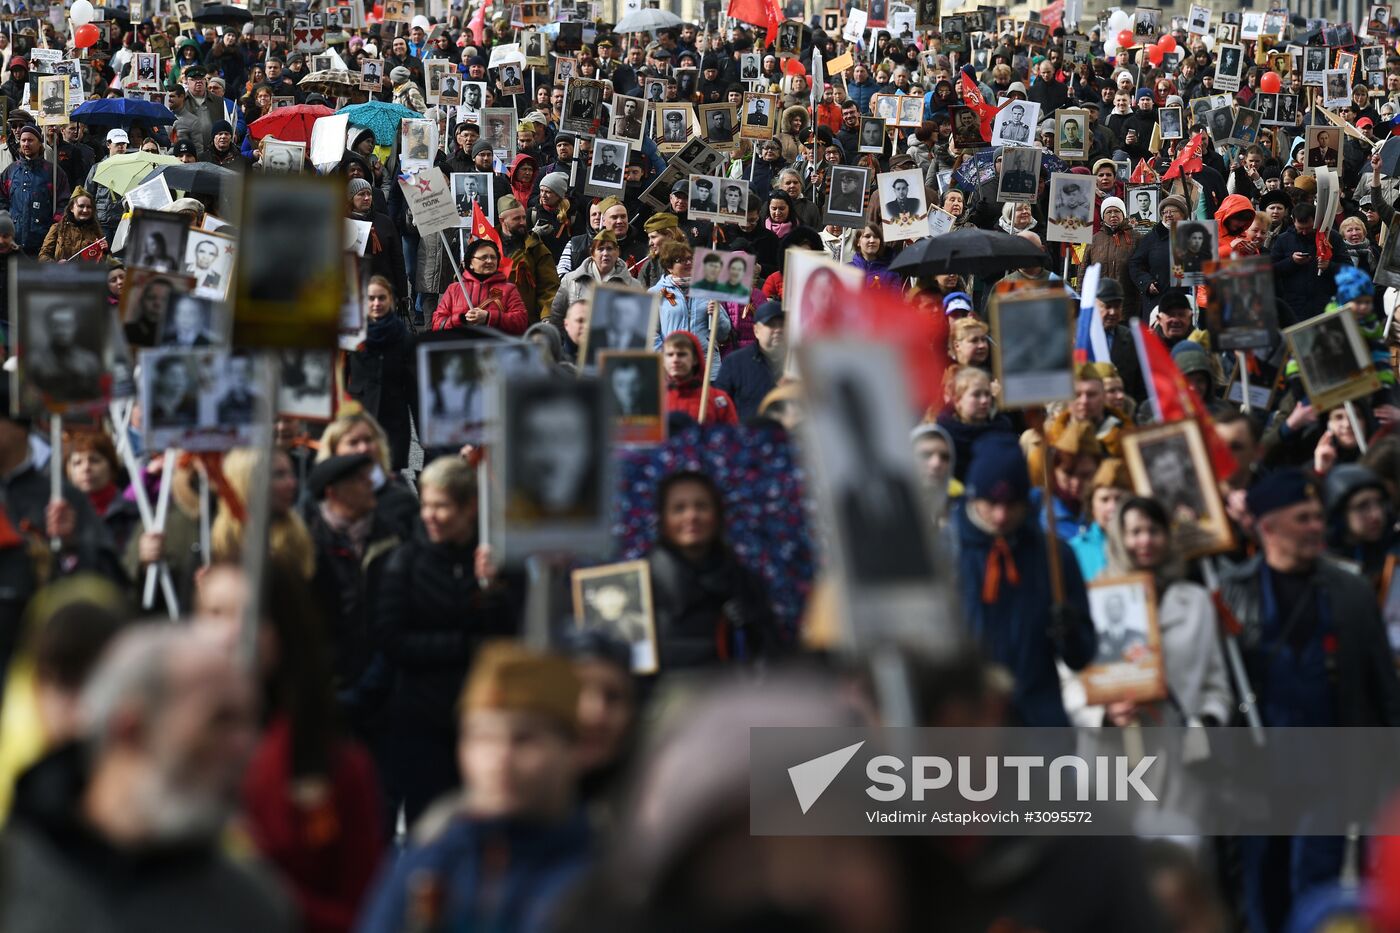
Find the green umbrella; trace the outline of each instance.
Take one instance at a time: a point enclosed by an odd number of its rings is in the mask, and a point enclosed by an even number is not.
[[[94,182],[107,188],[117,195],[122,196],[141,183],[156,167],[181,164],[181,159],[168,155],[138,151],[111,156],[99,163],[94,176]]]

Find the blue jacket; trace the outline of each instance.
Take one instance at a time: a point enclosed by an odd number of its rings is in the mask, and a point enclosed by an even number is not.
[[[861,114],[870,116],[870,100],[877,91],[879,86],[872,77],[867,77],[866,81],[862,83],[851,81],[847,83],[847,97],[857,103]]]
[[[492,933],[533,933],[547,929],[551,912],[587,867],[592,834],[581,812],[565,823],[544,825],[502,820],[476,820],[459,815],[431,841],[389,858],[390,870],[382,877],[356,928],[361,933],[394,933],[406,929],[411,894],[427,881],[435,882],[442,890],[441,912],[433,929],[488,931]]]
[[[661,352],[664,338],[677,331],[688,331],[699,340],[703,353],[709,346],[709,327],[708,300],[699,300],[688,297],[688,290],[682,290],[668,273],[660,279],[649,291],[660,294],[659,332],[654,339],[654,350]],[[718,319],[717,343],[721,344],[728,339],[732,326],[728,314],[721,310]],[[718,376],[720,357],[716,352],[713,363],[711,377]]]
[[[67,206],[70,195],[70,183],[63,170],[42,159],[26,160],[21,158],[12,163],[0,176],[0,210],[9,211],[15,225],[16,241],[22,250],[32,256],[39,252],[49,228],[61,217]]]
[[[763,399],[776,385],[778,376],[757,342],[732,353],[723,360],[715,385],[727,392],[734,401],[740,421],[745,421],[755,416]]]
[[[1094,657],[1098,640],[1090,615],[1085,585],[1071,548],[1062,540],[1057,541],[1067,607],[1074,619],[1068,632],[1059,642],[1050,633],[1052,594],[1046,551],[1046,540],[1036,520],[1029,516],[1007,540],[1020,583],[1014,585],[1003,575],[996,600],[988,605],[982,602],[983,579],[994,539],[971,522],[965,504],[956,508],[954,519],[959,548],[958,563],[962,602],[969,629],[988,659],[1009,669],[1016,684],[1012,702],[1019,724],[1034,726],[1067,726],[1069,722],[1062,700],[1056,662],[1057,657],[1073,670],[1083,669]]]

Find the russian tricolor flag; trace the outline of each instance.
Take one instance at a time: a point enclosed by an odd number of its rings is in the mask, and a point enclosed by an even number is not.
[[[1109,362],[1109,349],[1103,322],[1096,306],[1096,298],[1101,268],[1096,262],[1085,271],[1082,285],[1074,355],[1076,363]]]

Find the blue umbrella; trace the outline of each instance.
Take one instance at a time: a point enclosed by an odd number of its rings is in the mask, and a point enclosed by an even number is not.
[[[423,115],[403,105],[380,101],[371,101],[366,103],[349,105],[337,112],[349,115],[349,124],[372,131],[378,145],[389,146],[393,145],[397,138],[400,122],[404,119],[422,119]]]
[[[168,125],[176,122],[176,115],[164,105],[147,101],[122,98],[108,98],[83,102],[71,114],[71,121],[97,126],[126,127],[136,122],[154,125]]]

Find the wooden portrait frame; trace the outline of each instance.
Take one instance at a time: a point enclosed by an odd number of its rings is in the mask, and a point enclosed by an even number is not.
[[[634,649],[631,660],[633,674],[655,674],[659,669],[659,647],[652,594],[649,563],[645,560],[635,560],[574,570],[570,575],[574,624],[576,629],[582,631],[587,627],[584,599],[585,586],[591,581],[623,576],[635,577],[642,605],[646,638],[651,650],[650,663],[640,663]],[[637,641],[626,642],[635,648]],[[609,632],[616,638],[618,633]]]
[[[1172,536],[1183,557],[1187,559],[1233,550],[1235,544],[1234,533],[1224,506],[1200,426],[1194,419],[1144,427],[1123,436],[1123,456],[1136,494],[1155,499],[1164,506],[1172,523]],[[1203,509],[1193,517],[1178,514],[1178,507],[1164,500],[1159,490],[1154,490],[1150,471],[1143,454],[1143,446],[1175,438],[1183,439],[1189,452],[1190,465],[1197,481],[1195,489]]]
[[[1064,288],[993,295],[988,311],[991,336],[996,350],[993,355],[995,377],[1002,386],[1001,406],[1007,409],[1036,407],[1073,398],[1074,344],[1077,305]],[[1049,338],[1042,327],[1026,326],[1014,320],[1018,312],[1027,316],[1027,323],[1041,325],[1050,320],[1047,311],[1053,311],[1052,305],[1063,306],[1064,366],[1038,371],[1036,375],[1024,375],[1008,368],[1006,351],[1011,345],[1012,336],[1029,335],[1032,344],[1045,345],[1041,337]]]
[[[1136,594],[1131,610],[1136,614],[1141,614],[1146,641],[1141,657],[1120,656],[1120,661],[1109,662],[1096,658],[1079,676],[1085,691],[1085,702],[1095,707],[1115,702],[1150,702],[1166,698],[1167,690],[1157,604],[1158,598],[1154,577],[1149,573],[1134,573],[1121,576],[1097,578],[1088,584],[1091,613],[1097,604],[1096,596],[1126,589],[1134,590]],[[1095,616],[1096,633],[1101,630]]]
[[[1381,386],[1379,375],[1375,371],[1366,342],[1354,317],[1346,313],[1320,315],[1283,330],[1290,354],[1299,364],[1299,371],[1312,406],[1319,411],[1324,411],[1379,390]],[[1351,352],[1354,368],[1351,375],[1345,379],[1320,382],[1318,374],[1313,368],[1316,358],[1311,342],[1300,348],[1300,338],[1309,332],[1339,323],[1345,332],[1347,345]]]

